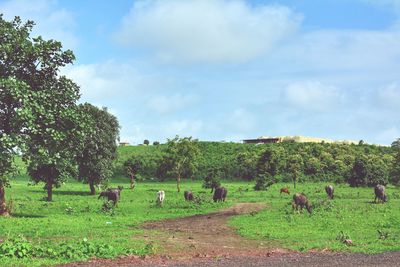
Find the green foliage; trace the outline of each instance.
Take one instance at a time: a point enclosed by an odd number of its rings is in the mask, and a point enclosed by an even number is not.
[[[165,150],[165,154],[162,160],[166,171],[172,174],[176,177],[177,181],[177,189],[180,193],[180,181],[183,176],[188,178],[193,177],[197,170],[198,165],[197,158],[200,153],[200,151],[197,145],[198,141],[194,140],[190,137],[179,138],[177,135],[174,139],[168,139]]]
[[[400,183],[400,138],[393,142],[391,147],[393,148],[394,152],[394,157],[390,167],[391,167],[390,174],[390,182],[394,184],[399,185]]]
[[[79,172],[78,179],[90,184],[91,194],[95,194],[95,185],[106,184],[113,174],[113,162],[117,157],[117,144],[116,142],[119,138],[119,124],[117,118],[108,112],[106,108],[100,109],[88,103],[79,106],[79,111],[85,119],[87,123],[84,132],[84,139],[82,147],[77,156],[78,168]]]
[[[135,184],[135,178],[142,165],[142,162],[140,158],[136,156],[131,156],[130,158],[125,161],[123,165],[125,172],[130,178],[131,186],[129,187],[134,188]]]
[[[203,184],[203,188],[211,188],[213,189],[220,186],[221,184],[221,170],[218,168],[217,168],[213,167],[215,168],[211,168],[208,170],[208,174],[204,177]]]
[[[361,146],[356,145],[338,144],[300,143],[287,143],[256,145],[251,144],[208,142],[196,142],[201,153],[196,157],[197,169],[192,178],[204,180],[210,169],[216,168],[221,170],[220,178],[224,180],[252,180],[256,178],[258,173],[267,171],[274,173],[273,178],[277,182],[284,182],[293,181],[293,171],[301,181],[319,181],[343,183],[347,182],[353,167],[356,158],[365,155],[382,159],[379,164],[383,165],[384,176],[389,175],[389,171],[393,165],[393,148],[365,144]],[[176,174],[170,171],[171,167],[169,161],[165,161],[165,151],[166,145],[162,144],[158,146],[141,146],[119,147],[119,158],[117,163],[118,169],[123,170],[122,163],[132,155],[139,157],[143,164],[138,173],[146,179],[157,179],[161,181],[176,178]],[[268,155],[271,151],[277,155],[268,160]],[[295,164],[290,166],[289,159],[293,159]],[[190,175],[183,175],[184,179]],[[120,171],[121,175],[125,172]]]
[[[348,182],[351,186],[355,187],[360,186],[374,186],[378,184],[386,185],[388,182],[388,167],[380,157],[372,155],[364,156],[366,155],[361,155],[355,160]]]
[[[266,190],[272,185],[277,182],[276,181],[272,176],[267,173],[261,173],[259,174],[258,174],[256,179],[256,183],[254,187],[254,190],[259,191]]]

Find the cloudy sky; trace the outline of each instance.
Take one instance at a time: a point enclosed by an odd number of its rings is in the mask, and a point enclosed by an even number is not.
[[[65,48],[72,49],[77,57],[76,63],[62,71],[81,86],[82,100],[101,106],[105,106],[118,117],[121,125],[121,140],[137,144],[146,139],[163,142],[177,134],[181,136],[192,136],[201,140],[234,141],[266,135],[302,135],[335,139],[365,140],[366,142],[387,145],[400,135],[400,0],[185,0],[150,0],[126,1],[87,0],[83,1],[55,0],[0,0],[0,11],[7,20],[16,15],[37,22],[33,34],[62,41]]]

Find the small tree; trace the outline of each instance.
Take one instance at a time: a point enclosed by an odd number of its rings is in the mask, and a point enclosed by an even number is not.
[[[117,141],[119,138],[119,124],[117,118],[108,112],[106,108],[100,109],[90,104],[86,103],[79,106],[79,110],[86,120],[88,125],[85,129],[85,133],[83,145],[78,154],[77,159],[79,171],[78,179],[89,184],[91,196],[96,194],[95,185],[106,184],[113,173],[113,162],[117,156]]]
[[[126,173],[129,176],[130,180],[130,188],[133,189],[134,189],[135,185],[135,179],[138,172],[142,165],[142,163],[140,159],[138,157],[132,156],[124,162],[123,166]]]
[[[149,140],[145,139],[143,143],[145,145],[149,145],[150,144]]]
[[[270,186],[277,181],[273,178],[281,171],[284,165],[284,150],[279,147],[273,147],[269,146],[263,152],[258,160],[256,167],[256,181],[255,190],[267,190],[269,186]]]
[[[287,171],[291,176],[293,181],[294,187],[295,189],[296,187],[296,183],[299,179],[303,170],[303,160],[300,155],[296,154],[298,155],[293,155],[289,157],[287,164]]]
[[[180,192],[180,182],[183,175],[190,177],[196,172],[197,168],[197,163],[196,159],[200,153],[196,139],[194,140],[190,137],[179,138],[177,135],[174,139],[168,139],[167,144],[165,151],[165,155],[162,161],[166,162],[165,166],[168,167],[168,171],[172,174],[176,176],[177,186],[177,191]]]
[[[213,190],[221,185],[220,180],[221,175],[221,171],[219,168],[213,167],[207,171],[207,175],[205,177],[203,181],[203,188],[211,188],[211,192],[212,194]]]
[[[155,142],[154,140],[153,145],[156,146],[160,145],[160,142],[156,141]]]

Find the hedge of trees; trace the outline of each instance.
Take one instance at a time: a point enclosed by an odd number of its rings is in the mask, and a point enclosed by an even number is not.
[[[326,181],[338,183],[348,183],[352,186],[371,186],[378,183],[386,184],[390,182],[394,184],[399,183],[399,168],[395,161],[400,162],[399,148],[371,145],[361,143],[357,145],[318,143],[287,143],[255,145],[250,144],[215,142],[196,142],[199,152],[197,156],[192,159],[197,168],[194,173],[184,172],[182,177],[194,179],[210,179],[210,171],[215,179],[256,181],[256,189],[266,189],[271,183],[282,182]],[[164,159],[168,153],[167,145],[163,144],[156,147],[138,146],[125,147],[121,157],[118,161],[122,162],[131,156],[141,159],[142,165],[138,173],[143,179],[157,179],[161,181],[176,177],[168,171],[168,166]]]

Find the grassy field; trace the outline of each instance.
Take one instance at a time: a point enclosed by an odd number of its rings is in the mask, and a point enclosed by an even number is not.
[[[7,190],[7,197],[13,199],[14,216],[10,218],[0,218],[0,239],[7,240],[23,235],[29,242],[17,238],[12,249],[27,250],[36,247],[34,259],[20,259],[0,258],[0,266],[26,265],[35,266],[80,260],[96,255],[100,257],[113,257],[123,254],[146,254],[158,249],[157,244],[148,244],[136,236],[141,234],[140,223],[147,221],[205,213],[239,202],[262,202],[268,205],[267,209],[256,214],[240,216],[232,219],[230,223],[242,235],[247,237],[266,240],[274,247],[281,247],[303,251],[327,248],[331,250],[373,253],[392,250],[400,250],[400,189],[388,187],[389,202],[383,205],[370,203],[374,197],[372,188],[350,188],[346,186],[336,186],[336,198],[332,201],[325,200],[324,184],[299,184],[297,191],[306,193],[315,207],[313,215],[309,216],[307,212],[300,214],[294,214],[290,206],[291,196],[279,194],[279,188],[286,185],[278,184],[271,187],[269,191],[258,192],[252,191],[253,183],[239,182],[223,183],[229,190],[227,203],[212,203],[210,191],[202,189],[200,182],[185,181],[182,185],[183,190],[190,188],[198,195],[203,194],[198,203],[188,203],[183,200],[183,193],[176,193],[176,186],[173,181],[164,183],[139,183],[133,191],[128,190],[128,179],[116,179],[111,182],[113,186],[122,185],[126,188],[121,193],[121,201],[115,209],[104,213],[101,209],[104,202],[96,197],[88,195],[88,186],[75,182],[71,182],[54,191],[54,201],[49,203],[41,200],[45,195],[43,185],[27,186],[27,178],[22,177],[12,182],[12,188]],[[166,191],[166,200],[162,208],[155,205],[155,193],[161,189]],[[341,231],[354,241],[354,246],[346,246],[336,239]]]

